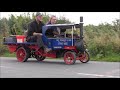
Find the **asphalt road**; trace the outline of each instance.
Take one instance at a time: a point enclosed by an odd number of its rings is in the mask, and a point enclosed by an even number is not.
[[[77,62],[73,65],[66,65],[64,64],[64,60],[46,59],[44,60],[46,61],[39,62],[35,59],[30,58],[27,62],[22,63],[17,61],[17,59],[15,58],[0,57],[0,78],[120,78],[120,62],[103,62],[89,61],[89,62],[84,64],[79,61],[75,61]]]

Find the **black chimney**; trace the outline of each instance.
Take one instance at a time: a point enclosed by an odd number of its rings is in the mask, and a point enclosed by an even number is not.
[[[80,20],[80,39],[83,39],[83,17],[81,15]]]

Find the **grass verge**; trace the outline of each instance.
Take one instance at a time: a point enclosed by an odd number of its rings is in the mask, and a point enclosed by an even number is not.
[[[118,54],[114,54],[104,57],[100,58],[92,56],[94,57],[91,57],[92,62],[93,61],[101,61],[114,62],[120,62],[120,55]]]

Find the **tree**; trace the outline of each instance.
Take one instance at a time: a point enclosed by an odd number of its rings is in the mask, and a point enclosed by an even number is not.
[[[120,19],[115,19],[117,20],[113,21],[113,30],[117,32],[119,36],[120,39]]]
[[[115,32],[116,31],[120,31],[120,19],[116,19],[116,20],[112,22],[114,27]]]
[[[63,16],[61,17],[59,17],[57,21],[57,24],[63,24],[67,23],[68,24],[73,23],[71,22],[66,18]]]
[[[1,19],[2,24],[1,22],[0,26],[1,26],[0,30],[3,35],[3,37],[5,37],[9,35],[9,27],[7,23],[7,19],[6,18],[2,18],[4,19]]]

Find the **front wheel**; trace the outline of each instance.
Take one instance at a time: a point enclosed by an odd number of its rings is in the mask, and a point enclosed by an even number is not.
[[[69,51],[65,53],[64,56],[64,60],[65,64],[70,65],[74,64],[76,61],[76,53],[71,51]]]
[[[88,52],[89,51],[85,51],[85,52],[80,54],[79,57],[81,59],[79,59],[82,63],[86,63],[90,60],[90,56]]]

